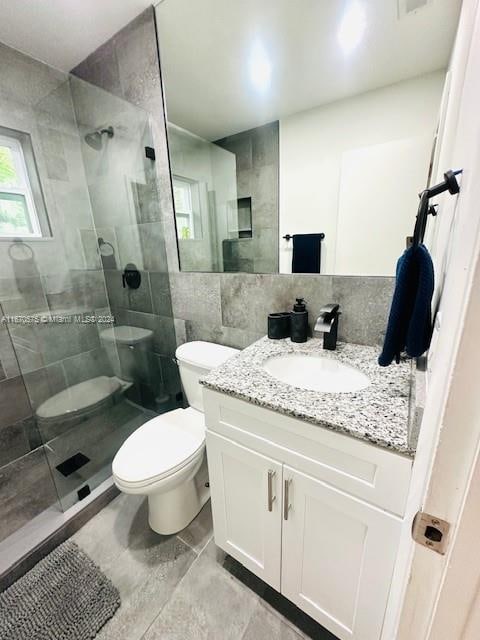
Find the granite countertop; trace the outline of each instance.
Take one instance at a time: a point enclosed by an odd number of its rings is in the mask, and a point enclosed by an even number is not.
[[[410,392],[411,366],[409,361],[387,367],[381,367],[377,364],[378,350],[373,347],[338,342],[335,352],[324,350],[322,340],[314,338],[303,344],[292,343],[290,339],[280,340],[271,340],[266,337],[256,342],[208,374],[201,382],[207,388],[230,395],[268,409],[324,427],[412,457],[415,451],[408,443],[409,398]],[[294,387],[275,379],[263,369],[262,364],[269,357],[282,355],[287,353],[302,353],[336,359],[357,368],[369,377],[370,385],[361,391],[342,393],[332,393],[306,390]]]

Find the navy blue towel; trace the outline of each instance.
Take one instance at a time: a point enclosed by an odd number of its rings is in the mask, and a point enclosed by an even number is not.
[[[381,366],[388,366],[394,359],[398,363],[400,359],[400,354],[404,351],[411,357],[419,357],[429,348],[432,334],[431,304],[434,288],[434,275],[433,264],[429,253],[424,245],[420,244],[416,247],[411,247],[405,251],[398,261],[396,272],[396,284],[391,306],[383,349],[378,361]]]
[[[293,235],[293,246],[292,269],[292,273],[320,273],[321,259],[321,241],[324,236],[321,234],[297,234]]]

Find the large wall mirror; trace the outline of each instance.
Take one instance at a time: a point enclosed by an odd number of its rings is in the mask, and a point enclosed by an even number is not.
[[[165,0],[156,8],[168,123],[168,136],[180,262],[182,271],[277,273],[293,272],[355,275],[393,275],[397,259],[413,231],[419,193],[427,184],[444,91],[448,91],[447,74],[461,0],[200,0]]]

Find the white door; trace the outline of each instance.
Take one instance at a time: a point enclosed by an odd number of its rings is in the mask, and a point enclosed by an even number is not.
[[[477,529],[467,530],[480,522],[469,511],[470,495],[474,495],[475,467],[480,446],[480,398],[478,382],[480,346],[478,329],[480,325],[480,152],[480,3],[476,0],[463,0],[460,24],[451,65],[451,84],[444,135],[445,141],[440,150],[439,170],[462,168],[461,190],[457,198],[447,193],[441,196],[438,215],[430,224],[433,232],[427,245],[434,252],[439,309],[428,359],[428,378],[426,401],[407,509],[408,525],[418,509],[449,521],[451,525],[445,556],[412,542],[410,528],[405,528],[399,556],[404,571],[397,580],[400,602],[405,589],[405,598],[398,626],[393,614],[391,629],[385,640],[465,640],[472,637],[480,638],[480,623],[478,619],[480,582]],[[477,538],[471,548],[466,542],[471,534]]]
[[[282,479],[282,465],[276,461],[237,444],[219,435],[207,432],[207,450],[215,539],[216,544],[240,562],[251,571],[279,591],[280,585]]]
[[[376,640],[380,637],[401,527],[400,519],[287,466],[284,466],[284,499],[281,592],[317,621],[341,639]]]

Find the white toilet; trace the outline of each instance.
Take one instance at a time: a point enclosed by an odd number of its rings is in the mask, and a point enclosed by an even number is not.
[[[196,341],[182,345],[175,351],[183,387],[190,406],[186,409],[178,409],[158,416],[141,425],[123,444],[112,462],[112,471],[115,484],[124,493],[148,496],[150,528],[161,534],[171,534],[180,531],[192,521],[209,498],[208,477],[205,450],[205,430],[202,389],[199,380],[211,370],[236,354],[238,350],[208,342]]]

